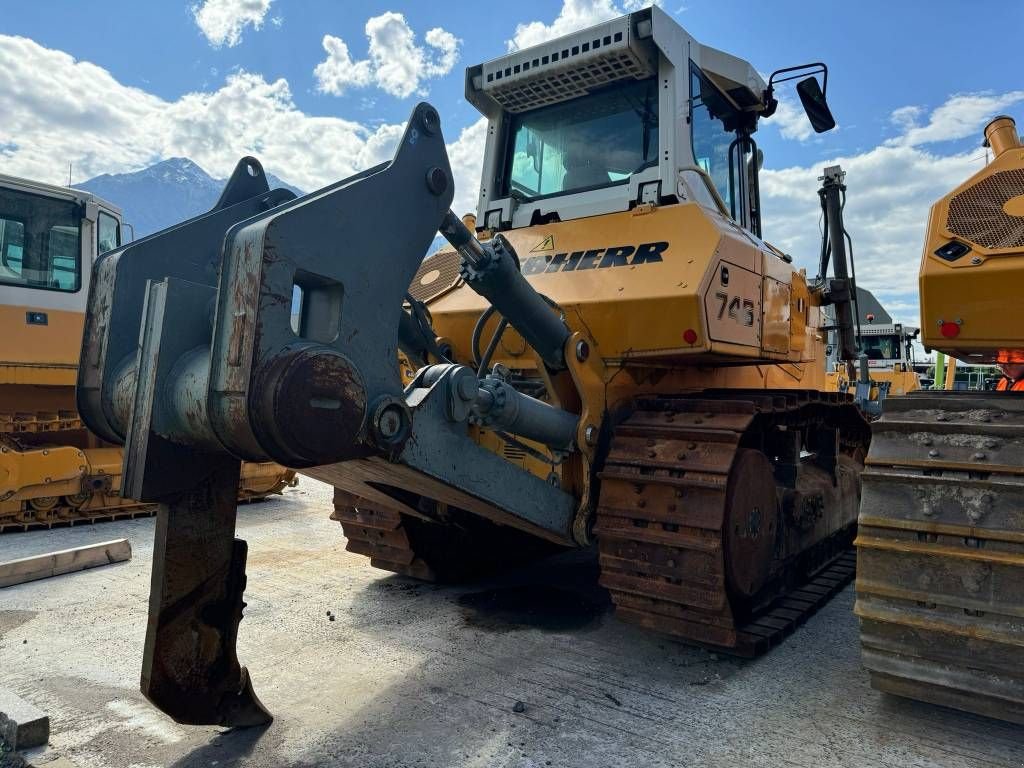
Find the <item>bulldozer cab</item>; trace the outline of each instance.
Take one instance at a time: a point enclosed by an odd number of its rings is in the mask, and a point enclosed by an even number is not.
[[[757,180],[763,157],[752,137],[759,117],[774,110],[770,88],[750,63],[699,43],[656,6],[468,69],[466,96],[489,121],[477,220],[479,228],[494,231],[624,211],[645,203],[695,201],[720,210],[748,230],[760,236],[760,210]]]
[[[35,290],[49,290],[77,294],[87,279],[92,262],[99,255],[121,245],[122,215],[116,207],[89,194],[0,175],[0,284]]]
[[[123,227],[121,211],[110,203],[86,192],[0,175],[0,326],[11,330],[0,344],[2,367],[44,363],[71,365],[77,362],[80,334],[85,311],[92,265],[98,256],[121,245]]]

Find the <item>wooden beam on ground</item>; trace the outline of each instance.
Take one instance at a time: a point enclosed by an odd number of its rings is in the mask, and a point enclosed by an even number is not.
[[[131,547],[127,539],[119,539],[96,544],[62,550],[45,554],[0,563],[0,588],[118,562],[126,561],[131,558]]]

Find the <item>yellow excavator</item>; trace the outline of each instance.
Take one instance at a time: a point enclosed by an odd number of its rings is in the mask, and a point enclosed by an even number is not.
[[[938,391],[886,399],[881,420],[874,423],[859,520],[856,613],[860,617],[863,661],[879,690],[1024,724],[1024,398],[1019,391]],[[932,206],[920,269],[921,327],[924,346],[971,364],[1024,364],[1024,315],[1019,311],[1024,273],[1024,152],[1011,117],[998,117],[985,128],[985,140],[993,155],[992,162]]]
[[[824,305],[833,305],[841,360],[856,359],[849,266],[842,223],[843,171],[827,167],[820,192],[826,235],[818,277],[809,277],[763,238],[755,128],[776,110],[776,87],[792,80],[815,131],[835,126],[826,102],[827,70],[821,63],[776,71],[766,83],[750,63],[699,42],[656,6],[467,69],[466,99],[489,119],[477,217],[463,221],[450,210],[454,184],[438,112],[425,102],[413,110],[392,160],[297,199],[285,190],[270,190],[257,159],[242,158],[217,206],[205,215],[115,250],[95,265],[78,382],[80,411],[93,432],[125,447],[124,486],[130,496],[160,504],[142,687],[150,701],[181,724],[258,725],[270,720],[235,652],[245,581],[246,542],[234,538],[239,462],[274,460],[336,486],[336,511],[351,548],[382,568],[425,578],[458,578],[558,548],[598,547],[601,577],[622,620],[731,653],[754,655],[777,643],[853,576],[852,540],[870,428],[852,395],[825,391]],[[439,230],[452,247],[422,260]]]
[[[121,496],[122,449],[87,432],[76,409],[75,386],[91,269],[96,258],[121,246],[124,226],[120,209],[87,192],[0,175],[0,342],[0,532],[150,514],[155,507]],[[294,480],[295,474],[272,462],[245,465],[238,491],[242,501],[277,493]]]

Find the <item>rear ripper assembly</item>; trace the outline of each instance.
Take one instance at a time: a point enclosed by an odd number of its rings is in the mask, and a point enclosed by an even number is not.
[[[445,364],[423,367],[405,392],[396,365],[404,295],[435,233],[440,229],[462,255],[464,280],[492,303],[552,369],[564,368],[570,329],[521,275],[514,255],[500,239],[482,246],[449,210],[454,188],[437,113],[428,103],[416,106],[393,160],[297,200],[281,190],[270,191],[258,162],[243,158],[214,211],[111,253],[97,265],[79,383],[80,409],[92,430],[126,446],[125,491],[134,498],[159,504],[150,610],[142,678],[143,694],[179,723],[253,725],[270,721],[234,651],[237,628],[242,615],[246,546],[233,536],[240,460],[275,461],[296,468],[375,457],[436,497],[507,521],[557,543],[572,544],[576,504],[571,494],[513,466],[465,438],[470,415],[527,438],[564,450],[575,443],[579,417],[518,392],[498,377],[482,378],[465,366]],[[304,304],[298,333],[292,331],[290,307],[297,286]],[[403,223],[400,227],[372,224],[384,209]],[[389,254],[386,266],[366,255]]]

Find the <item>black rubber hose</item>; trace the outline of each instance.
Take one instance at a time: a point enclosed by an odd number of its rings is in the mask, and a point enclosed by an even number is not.
[[[481,314],[478,318],[474,326],[471,338],[471,352],[475,366],[479,367],[481,359],[480,348],[480,342],[484,326],[496,310],[493,305],[489,305]]]
[[[509,324],[506,318],[502,318],[499,323],[478,365],[478,372],[481,377],[485,376],[491,359],[502,336]]]

